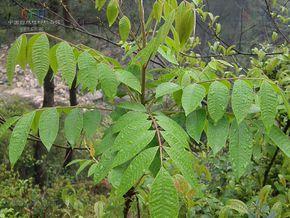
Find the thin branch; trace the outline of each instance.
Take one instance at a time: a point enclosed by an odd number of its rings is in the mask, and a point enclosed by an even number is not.
[[[222,57],[240,56],[258,56],[257,54],[253,53],[242,53],[226,54],[227,55],[220,54],[204,55],[206,56],[198,55],[192,55],[181,52],[180,54],[187,57],[192,58],[197,58],[201,59],[205,58]],[[274,52],[272,53],[265,53],[266,56],[271,56],[280,55],[284,53],[282,52]]]
[[[34,135],[30,134],[28,135],[28,139],[29,141],[38,142],[42,142],[40,138]],[[64,146],[53,143],[52,146],[58,148],[63,149],[67,149],[72,147]],[[84,150],[86,150],[86,148],[76,147],[72,149],[83,151]],[[0,124],[4,124],[6,121],[5,119],[0,117]],[[12,131],[14,130],[14,126],[12,126],[8,128],[10,129],[8,130]]]
[[[69,10],[67,5],[64,4],[63,1],[60,1],[60,2],[62,6],[65,10],[66,12],[69,16],[76,26],[77,26],[81,29],[85,30],[83,31],[88,31],[78,23],[72,15]]]
[[[147,41],[145,26],[145,20],[144,9],[143,0],[140,0],[138,1],[139,5],[138,4],[139,12],[139,16],[141,27],[142,45],[142,49],[144,49],[146,47]],[[144,104],[145,104],[146,80],[146,73],[147,63],[142,65],[141,74],[141,103]],[[150,56],[149,61],[151,58]]]
[[[273,16],[272,15],[271,9],[269,4],[267,0],[264,0],[264,1],[266,5],[267,13],[275,28],[282,36],[286,41],[288,43],[289,43],[289,39],[288,38],[280,29]]]
[[[155,117],[153,117],[150,113],[149,115],[152,121],[154,128],[156,131],[156,133],[158,141],[160,153],[160,158],[162,164],[163,158],[163,144],[162,142],[160,130],[159,131],[158,125],[156,121]]]
[[[60,23],[57,24],[57,25],[68,29],[77,31],[83,34],[85,34],[92,37],[97,39],[102,40],[111,44],[117,47],[121,48],[121,45],[109,39],[96,34],[90,32],[86,30],[81,29],[74,26],[68,26],[64,24]],[[27,9],[26,10],[28,9],[26,8],[16,0],[12,0],[16,5],[23,9]],[[151,62],[164,68],[166,67],[163,64],[153,60],[150,60],[150,62]],[[40,17],[38,14],[30,10],[28,10],[30,13],[38,17]],[[45,17],[41,17],[43,19],[49,21],[53,21],[50,19]],[[136,52],[133,53],[136,54]]]

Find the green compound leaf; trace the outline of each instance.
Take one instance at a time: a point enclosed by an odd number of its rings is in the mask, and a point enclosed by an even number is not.
[[[15,67],[18,62],[20,65],[24,57],[23,56],[23,51],[25,46],[26,48],[27,40],[27,39],[25,35],[20,35],[22,36],[18,37],[12,45],[8,52],[6,64],[6,70],[9,83],[11,84],[14,76],[15,71]]]
[[[229,148],[230,156],[234,173],[237,178],[239,179],[246,171],[246,169],[251,162],[252,151],[253,145],[252,133],[251,133],[249,128],[245,122],[243,122],[238,125],[236,121],[234,121],[231,126],[230,131],[229,142]]]
[[[192,33],[193,31],[194,33],[196,22],[196,18],[194,14],[194,11],[191,4],[187,2],[182,2],[179,6],[177,10],[177,12],[175,20],[175,28],[178,34],[179,42],[180,40],[181,47],[183,47],[190,37]]]
[[[116,74],[114,72],[107,64],[100,63],[102,64],[98,64],[98,68],[99,78],[101,85],[102,90],[103,90],[105,95],[110,99],[113,99],[115,96],[117,92],[117,88],[119,84],[119,83],[117,80]]]
[[[130,102],[126,101],[126,102],[119,103],[117,106],[117,107],[129,110],[142,112],[146,112],[146,108],[140,103]]]
[[[76,62],[74,54],[73,49],[67,42],[61,42],[56,50],[56,54],[57,62],[58,67],[61,72],[63,77],[71,89],[72,84],[76,74]]]
[[[166,131],[162,131],[161,133],[166,142],[171,146],[174,147],[176,146],[181,148],[188,147],[188,142],[189,138],[187,134],[182,127],[173,120],[168,117],[164,116],[156,116],[157,120],[157,122],[160,126],[160,127],[164,129]]]
[[[41,140],[47,149],[49,151],[57,136],[59,128],[59,115],[56,108],[51,108],[43,111],[40,117],[39,124],[39,133]]]
[[[184,88],[182,96],[182,105],[184,109],[185,113],[186,116],[190,114],[192,112],[199,106],[200,106],[201,102],[205,96],[206,95],[206,91],[205,89],[202,85],[196,84],[190,84]]]
[[[116,151],[121,149],[125,147],[132,147],[136,145],[135,143],[137,138],[140,137],[148,137],[149,139],[150,133],[145,133],[147,134],[143,135],[151,126],[151,122],[150,120],[146,120],[140,119],[139,122],[136,122],[130,123],[122,129],[116,138],[113,146],[115,150]],[[143,146],[143,142],[139,142],[140,144],[140,146]]]
[[[249,84],[242,80],[237,80],[234,84],[232,94],[232,107],[233,111],[239,125],[244,119],[245,119],[253,102],[254,98],[254,94],[252,89],[249,85]]]
[[[194,171],[195,171],[193,167],[195,162],[193,154],[192,154],[184,149],[183,148],[171,147],[172,148],[166,147],[165,149],[169,156],[173,161],[173,162],[181,172],[186,180],[187,180],[192,187],[193,188],[198,189],[199,184]],[[196,190],[199,191],[201,190]]]
[[[181,88],[182,87],[177,84],[170,82],[165,82],[167,83],[163,83],[157,86],[156,91],[156,98],[158,98],[168,94],[172,94],[172,93],[177,91],[181,89]]]
[[[229,88],[222,83],[217,81],[214,81],[210,86],[208,94],[208,99],[207,97],[208,103],[208,111],[212,119],[216,122],[221,119],[224,115],[226,111],[229,100]]]
[[[96,184],[98,183],[107,176],[109,172],[112,168],[112,163],[114,159],[115,155],[115,153],[111,150],[113,149],[107,149],[102,155],[98,165],[95,167],[94,168],[93,173],[94,181]]]
[[[58,72],[58,68],[57,61],[56,52],[59,45],[60,44],[58,44],[54,45],[54,46],[50,48],[49,53],[49,64],[51,68],[52,69],[54,74],[57,74]]]
[[[268,132],[269,132],[274,123],[276,114],[276,109],[278,105],[278,97],[274,89],[270,83],[264,80],[260,88],[259,94],[261,113],[261,118],[267,131]]]
[[[35,114],[35,112],[31,112],[24,115],[20,118],[16,124],[14,129],[11,135],[10,142],[8,147],[9,151],[9,159],[13,167],[17,161],[20,157],[25,147],[30,130]]]
[[[174,185],[173,179],[172,178],[168,172],[162,167],[154,180],[149,198],[149,209],[151,217],[154,218],[168,217],[173,218],[178,217],[179,207],[179,200],[177,191]]]
[[[82,111],[78,108],[76,108],[72,110],[71,111],[67,116],[65,120],[64,127],[65,136],[68,141],[70,144],[70,146],[74,147],[74,146],[80,137],[82,129],[83,129],[83,116]]]
[[[31,66],[32,72],[36,74],[37,78],[41,86],[43,84],[44,80],[49,68],[49,41],[46,35],[47,34],[40,34],[33,42],[31,46]]]
[[[100,124],[101,120],[101,112],[100,114],[99,110],[95,109],[95,110],[86,111],[83,116],[83,129],[85,134],[88,138],[92,138],[93,136],[96,132],[97,128]]]
[[[133,160],[125,171],[123,175],[119,186],[117,190],[118,195],[123,195],[132,187],[133,187],[138,180],[149,168],[154,158],[157,151],[158,147],[153,147],[147,149],[143,151]]]
[[[110,0],[110,1],[107,7],[106,13],[109,24],[109,26],[113,26],[112,25],[115,21],[118,16],[119,12],[119,5],[118,0]]]
[[[113,126],[113,133],[116,133],[129,127],[136,128],[143,126],[144,123],[147,123],[148,116],[146,113],[134,111],[130,111],[120,117]]]
[[[116,74],[117,78],[120,82],[133,89],[140,93],[141,93],[141,86],[140,82],[131,72],[124,70],[116,70]]]
[[[16,63],[20,65],[23,70],[25,70],[27,62],[27,47],[28,43],[26,35],[25,36],[24,34],[19,37],[21,42],[20,41],[20,46],[18,54],[16,59]]]
[[[124,42],[126,41],[130,33],[131,28],[131,24],[129,18],[125,16],[124,16],[120,19],[119,24],[119,32],[121,40]]]
[[[91,91],[94,91],[98,83],[98,68],[97,63],[93,56],[89,53],[86,51],[85,51],[78,56],[78,67],[79,69],[77,79],[79,81],[77,82],[82,84],[82,88],[84,89],[87,88]]]
[[[151,142],[155,135],[155,131],[150,130],[148,131],[144,131],[144,130],[135,133],[134,138],[135,139],[133,143],[129,143],[122,146],[115,158],[114,160],[113,167],[119,166],[120,165],[126,162],[132,158],[136,155],[143,149]]]
[[[215,155],[226,145],[226,141],[228,136],[229,130],[229,123],[228,121],[225,117],[221,119],[216,123],[209,122],[208,125],[207,131],[207,135],[208,145],[212,148],[213,152],[214,156]]]
[[[5,123],[1,124],[0,129],[0,138],[4,135],[7,130],[21,117],[17,116],[14,116],[16,117],[11,117],[6,120]]]
[[[206,116],[206,111],[203,109],[199,109],[189,114],[186,119],[186,130],[190,137],[194,139],[195,141],[199,143],[200,141],[201,135],[203,131],[205,126]]]
[[[283,131],[276,126],[273,126],[271,129],[269,134],[268,135],[270,139],[274,142],[274,144],[282,150],[286,156],[290,158],[290,141],[289,136],[285,135],[285,133],[283,133]]]

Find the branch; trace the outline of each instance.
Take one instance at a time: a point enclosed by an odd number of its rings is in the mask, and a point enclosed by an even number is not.
[[[235,48],[233,48],[234,54],[222,55],[223,54],[211,55],[201,56],[185,54],[186,53],[181,53],[181,55],[191,58],[208,58],[217,57],[234,56],[256,56],[258,55],[254,53],[244,52],[239,50]],[[229,44],[218,35],[216,33],[212,28],[213,27],[206,27],[208,28],[203,27],[202,22],[201,24],[199,20],[197,20],[197,24],[208,34],[212,36],[218,40],[220,42],[227,48],[231,47],[230,46]],[[284,54],[281,52],[275,52],[271,53],[265,53],[266,56],[277,55]],[[202,20],[201,18],[200,20]]]
[[[90,32],[86,30],[78,28],[74,26],[68,26],[64,24],[60,23],[59,23],[56,25],[72,30],[74,30],[83,34],[85,34],[91,37],[107,42],[117,47],[121,48],[121,44],[120,46],[118,43],[101,36]],[[30,10],[28,10],[30,13],[38,17],[48,21],[53,21],[50,19],[45,17],[41,17],[37,14],[34,12]],[[16,5],[23,9],[27,9],[26,10],[28,9],[26,8],[16,0],[12,0]],[[158,62],[153,60],[150,60],[150,62],[151,62],[164,68],[165,68],[164,64]],[[136,54],[136,52],[133,53]]]
[[[38,137],[31,134],[28,135],[28,140],[35,142],[41,142],[41,139]],[[71,147],[59,145],[57,144],[53,144],[51,145],[57,148],[64,149],[72,148]],[[4,124],[6,121],[1,115],[0,118],[0,124]],[[72,149],[83,151],[84,150],[86,150],[86,148],[76,147]],[[14,130],[15,126],[11,125],[13,126],[9,127],[9,130],[12,131]]]
[[[158,129],[158,125],[156,121],[155,117],[153,117],[150,113],[149,115],[152,121],[154,128],[156,131],[156,133],[158,141],[160,153],[160,158],[162,164],[163,158],[163,145],[162,143],[160,130]]]
[[[206,56],[198,55],[192,55],[181,52],[180,54],[187,57],[192,58],[199,58],[201,59],[206,58],[221,57],[225,57],[240,56],[240,55],[243,56],[258,56],[257,54],[253,53],[237,53],[237,52],[233,54],[227,54],[225,55],[221,54],[205,55]],[[274,52],[272,53],[265,53],[266,56],[271,56],[280,55],[284,53],[282,52]]]
[[[270,7],[270,6],[267,0],[264,0],[264,1],[266,5],[267,13],[275,28],[282,36],[286,41],[288,43],[289,43],[289,39],[288,38],[280,29],[273,16],[272,17],[272,13]]]

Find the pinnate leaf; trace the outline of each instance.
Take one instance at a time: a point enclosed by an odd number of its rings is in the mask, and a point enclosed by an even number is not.
[[[140,82],[131,72],[124,70],[116,70],[116,74],[117,78],[120,82],[133,89],[140,93],[141,93],[141,87]]]
[[[20,157],[25,147],[30,130],[35,114],[35,112],[31,112],[24,115],[20,118],[16,124],[14,129],[11,135],[9,146],[8,145],[9,151],[9,159],[11,163],[12,167],[14,165]]]
[[[276,109],[278,105],[278,97],[274,89],[270,83],[266,81],[264,81],[261,86],[260,89],[259,94],[260,104],[261,114],[261,118],[267,131],[271,131],[270,130],[274,123],[276,114]]]
[[[188,115],[193,111],[200,105],[202,100],[205,96],[206,95],[206,91],[204,87],[202,85],[196,84],[191,84],[184,88],[182,96],[182,105],[185,111],[185,115],[187,116]]]
[[[58,73],[58,68],[57,61],[56,52],[59,45],[60,44],[58,44],[54,45],[54,46],[50,48],[49,53],[49,64],[55,75],[56,74]]]
[[[96,60],[94,58],[89,52],[85,51],[79,55],[78,58],[78,68],[79,68],[77,80],[78,80],[78,83],[81,83],[84,89],[87,88],[91,91],[94,91],[95,87],[96,88],[98,81],[98,68]]]
[[[286,156],[290,158],[290,141],[289,136],[288,136],[280,129],[276,126],[273,126],[271,129],[269,134],[268,135],[270,139],[274,142],[274,144],[282,150]]]
[[[208,103],[208,111],[212,119],[216,122],[222,118],[226,111],[229,100],[229,90],[226,85],[218,81],[214,81],[210,86],[208,94],[208,99],[207,97]]]
[[[109,99],[111,99],[115,96],[117,92],[117,88],[119,84],[117,80],[116,76],[114,72],[107,64],[101,63],[102,64],[98,64],[98,67],[99,79],[101,83],[101,87],[105,94]]]
[[[126,162],[132,158],[136,155],[143,149],[151,142],[155,135],[155,131],[150,130],[148,131],[143,131],[145,130],[137,132],[136,132],[134,136],[135,140],[131,143],[126,144],[123,146],[121,148],[116,156],[114,160],[113,167],[115,167],[122,164]]]
[[[81,132],[83,128],[83,115],[80,109],[78,108],[74,108],[76,109],[71,110],[69,114],[67,116],[65,120],[64,126],[64,130],[66,138],[72,147],[74,147],[74,146],[79,138],[80,138]]]
[[[195,186],[198,186],[198,182],[196,176],[194,172],[194,167],[193,169],[194,163],[194,155],[182,148],[174,147],[168,148],[170,147],[166,147],[165,149],[169,156],[173,161],[173,162],[181,172],[185,178],[193,188],[198,188]]]
[[[230,156],[234,173],[237,178],[240,178],[246,171],[247,166],[250,164],[251,160],[253,143],[252,134],[248,126],[245,122],[243,122],[238,125],[236,121],[234,121],[231,126],[230,130],[229,143],[229,148]]]
[[[158,147],[153,147],[147,149],[143,151],[133,160],[125,171],[123,176],[122,177],[120,184],[117,190],[118,195],[123,195],[132,187],[133,187],[138,180],[145,172],[145,171],[149,169],[149,167],[153,160],[157,151]]]
[[[118,0],[110,0],[110,1],[107,7],[106,13],[109,24],[110,27],[115,21],[118,16],[119,12],[119,7]]]
[[[178,36],[181,46],[182,46],[186,43],[191,35],[195,28],[195,20],[194,11],[190,3],[184,2],[182,2],[179,6],[177,10],[177,12],[175,20],[175,28],[177,32],[179,37]]]
[[[26,34],[25,36],[24,34],[19,37],[21,42],[20,41],[20,46],[18,54],[16,59],[16,63],[20,65],[23,70],[25,70],[27,62],[27,43],[28,45]]]
[[[142,112],[146,112],[146,108],[141,103],[131,102],[126,101],[126,102],[119,103],[118,106],[120,108],[126,109],[129,110]]]
[[[115,153],[111,150],[113,149],[109,149],[105,151],[101,157],[101,158],[98,165],[95,167],[94,168],[93,174],[94,180],[95,183],[99,183],[103,178],[107,176],[109,172],[112,168],[112,164],[115,156]]]
[[[15,117],[11,117],[7,119],[4,123],[0,125],[0,138],[4,135],[7,130],[21,117],[18,116],[13,116]]]
[[[49,67],[49,41],[46,35],[47,34],[40,34],[33,42],[31,46],[31,66],[32,72],[36,74],[37,77],[40,84],[42,85],[44,81],[44,79],[48,71]]]
[[[83,129],[86,136],[90,138],[95,134],[96,130],[99,125],[101,121],[101,115],[99,111],[100,110],[95,109],[95,110],[86,111],[83,116]]]
[[[167,94],[172,94],[172,93],[177,91],[181,89],[181,87],[177,84],[170,82],[165,82],[167,83],[163,83],[159,85],[158,86],[156,89],[156,98],[163,96]]]
[[[235,116],[237,120],[238,124],[242,122],[246,117],[253,102],[254,98],[254,94],[252,89],[247,82],[246,82],[242,80],[237,80],[234,84],[232,94],[232,108]]]
[[[6,70],[9,83],[11,84],[12,82],[15,71],[15,67],[18,61],[17,62],[21,49],[23,46],[22,44],[26,42],[24,41],[28,41],[27,40],[25,35],[20,35],[22,36],[18,37],[12,45],[8,52],[6,64]]]
[[[203,131],[205,126],[206,116],[206,111],[203,109],[199,109],[189,114],[186,119],[186,130],[190,137],[194,139],[196,142],[200,142],[201,135]]]
[[[47,149],[49,151],[57,136],[59,128],[59,115],[56,109],[57,108],[51,108],[43,111],[40,117],[39,122],[39,133],[41,140]]]
[[[137,141],[138,137],[141,137],[143,133],[144,135],[142,136],[145,137],[149,137],[146,139],[150,138],[152,133],[148,133],[145,131],[148,130],[149,129],[151,125],[151,121],[149,120],[147,120],[139,119],[138,122],[134,122],[130,123],[122,129],[116,138],[114,142],[114,148],[116,151],[121,149],[125,147],[133,147]],[[144,142],[139,142],[141,146],[143,146],[142,143]],[[145,135],[144,132],[146,132],[146,134]]]
[[[208,125],[207,131],[207,135],[208,145],[212,148],[213,152],[214,156],[215,155],[226,145],[226,141],[228,136],[229,130],[229,123],[228,121],[225,117],[221,119],[216,123],[209,122]]]
[[[56,51],[57,63],[58,67],[61,72],[63,77],[69,86],[70,87],[71,87],[76,74],[76,62],[74,54],[73,49],[67,42],[61,42],[58,47]]]
[[[179,207],[179,200],[176,188],[175,188],[173,180],[169,173],[162,167],[154,180],[149,198],[149,209],[151,217],[155,218],[156,217],[160,218],[163,217],[170,217],[175,218],[173,217],[178,217]]]
[[[129,18],[125,16],[124,16],[120,19],[119,24],[119,32],[121,39],[121,40],[125,42],[127,39],[129,35],[131,28],[131,24]]]
[[[148,116],[146,113],[134,111],[130,111],[120,117],[113,126],[113,133],[116,133],[122,130],[126,130],[128,128],[139,128],[139,127],[144,125],[144,123],[147,123],[148,125]]]
[[[188,147],[188,140],[189,138],[187,134],[182,127],[173,120],[168,117],[160,115],[160,116],[155,117],[157,118],[157,122],[160,126],[162,128],[166,131],[164,131],[161,132],[162,135],[165,140],[171,146],[175,147],[175,146],[183,148],[186,147]]]

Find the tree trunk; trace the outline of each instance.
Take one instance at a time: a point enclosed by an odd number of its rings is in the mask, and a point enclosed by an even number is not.
[[[34,166],[35,176],[35,183],[39,185],[41,188],[44,184],[44,183],[46,176],[46,172],[43,168],[43,166],[41,162],[42,156],[45,152],[44,145],[40,142],[36,142],[34,146],[34,157],[35,161],[36,161]],[[42,107],[53,107],[54,105],[54,87],[53,72],[50,68],[44,80],[44,90],[43,103]]]
[[[69,90],[70,96],[70,105],[72,106],[76,106],[78,104],[77,99],[77,87],[76,83],[77,79],[77,76],[75,76],[74,81],[73,81],[71,89]],[[72,161],[73,155],[73,149],[70,148],[66,150],[65,158],[64,160],[63,167],[65,167],[68,163]]]

